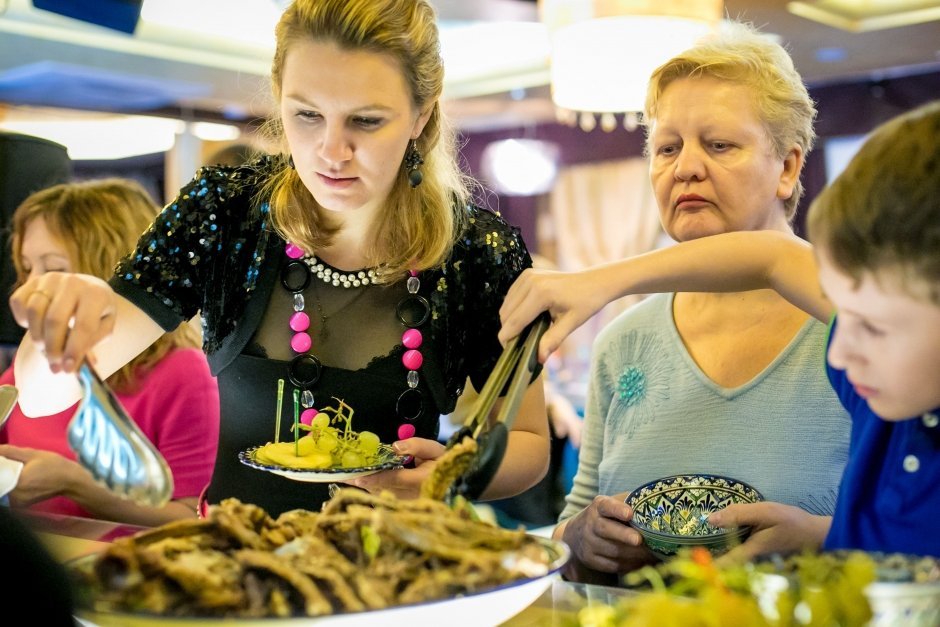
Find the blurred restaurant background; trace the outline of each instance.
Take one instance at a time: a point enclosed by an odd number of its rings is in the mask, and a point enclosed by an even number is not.
[[[550,266],[573,270],[666,245],[647,177],[639,115],[650,70],[729,17],[751,22],[787,47],[819,108],[817,146],[808,159],[803,178],[807,190],[796,223],[817,192],[842,169],[866,133],[880,122],[940,96],[940,2],[906,0],[432,0],[439,14],[446,71],[445,110],[461,132],[464,167],[485,185],[482,201],[521,229],[530,249]],[[266,149],[258,127],[272,105],[267,77],[273,46],[273,26],[288,0],[0,0],[0,189],[15,179],[15,167],[42,167],[42,162],[25,160],[9,146],[26,136],[66,147],[72,179],[120,176],[138,179],[161,204],[222,149],[245,146]],[[555,384],[577,409],[581,408],[592,339],[603,324],[634,301],[624,299],[611,305],[567,341],[551,368]],[[3,227],[15,206],[4,206]]]

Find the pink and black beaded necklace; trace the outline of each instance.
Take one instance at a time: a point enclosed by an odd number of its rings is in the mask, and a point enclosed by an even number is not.
[[[314,390],[322,372],[322,363],[311,351],[313,342],[309,333],[310,317],[305,311],[304,292],[312,280],[321,280],[334,286],[349,289],[359,289],[371,285],[377,279],[374,269],[348,273],[335,271],[295,244],[288,243],[284,249],[288,260],[281,274],[281,282],[284,288],[293,294],[293,310],[288,323],[293,334],[290,341],[291,348],[295,355],[289,365],[288,378],[300,391],[300,401],[303,408],[299,421],[309,425],[317,414]],[[405,349],[401,360],[406,371],[406,387],[395,403],[397,415],[403,421],[398,430],[399,439],[407,439],[415,434],[414,422],[421,417],[424,407],[423,395],[419,387],[419,373],[424,358],[420,350],[424,337],[419,329],[428,319],[430,310],[429,301],[419,294],[420,280],[417,271],[409,271],[405,285],[407,292],[396,306],[396,316],[405,328],[401,340]]]

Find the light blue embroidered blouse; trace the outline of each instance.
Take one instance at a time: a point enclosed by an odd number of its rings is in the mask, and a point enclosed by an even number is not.
[[[672,315],[673,294],[659,294],[648,297],[619,316],[599,334],[594,344],[583,437],[577,474],[561,520],[585,508],[597,494],[612,495],[630,491],[647,482],[672,474],[699,473],[720,474],[747,482],[762,492],[767,500],[798,506],[812,513],[831,515],[848,451],[851,421],[829,384],[824,368],[827,326],[810,319],[772,363],[748,383],[735,388],[722,388],[706,376],[694,361],[681,340]]]

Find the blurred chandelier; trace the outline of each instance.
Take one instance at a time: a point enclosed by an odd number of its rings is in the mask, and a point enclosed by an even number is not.
[[[648,80],[654,69],[673,56],[692,46],[696,40],[712,31],[721,20],[723,8],[723,0],[539,0],[541,18],[551,32],[551,91],[561,121],[572,125],[577,123],[586,131],[593,130],[599,121],[602,128],[609,131],[617,127],[617,114],[623,114],[623,126],[631,131],[637,127],[637,113],[643,110]]]

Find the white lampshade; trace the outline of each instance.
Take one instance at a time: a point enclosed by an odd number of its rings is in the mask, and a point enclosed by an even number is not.
[[[560,147],[553,142],[531,139],[508,139],[490,143],[485,147],[481,156],[481,168],[483,175],[493,190],[501,194],[523,196],[542,194],[548,192],[553,185],[557,174]]]
[[[698,39],[712,31],[721,18],[722,0],[684,0],[680,2],[667,0],[542,0],[542,18],[552,31],[551,74],[552,97],[557,106],[576,111],[600,113],[642,112],[649,78],[654,69],[672,57],[693,45]]]

